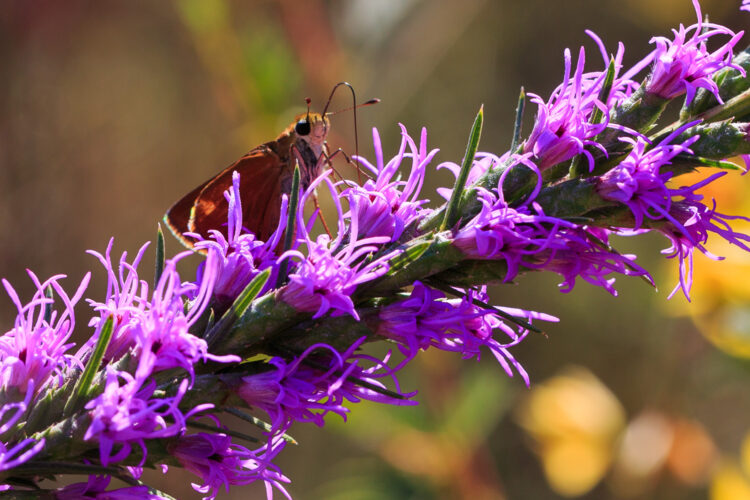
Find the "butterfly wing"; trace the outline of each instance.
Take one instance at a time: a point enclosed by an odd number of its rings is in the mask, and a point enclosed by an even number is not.
[[[180,240],[184,245],[190,248],[194,245],[195,240],[184,235],[191,230],[189,226],[192,209],[198,196],[201,192],[213,179],[213,178],[206,181],[194,189],[174,204],[166,213],[163,219],[164,222],[176,238]]]
[[[240,196],[243,209],[243,228],[255,234],[258,239],[267,240],[275,230],[279,221],[280,212],[282,177],[286,171],[285,165],[279,157],[266,146],[260,146],[249,153],[202,186],[194,201],[188,223],[188,230],[201,234],[204,238],[208,237],[210,229],[220,230],[227,237],[228,204],[223,194],[232,187],[232,176],[235,171],[240,173]]]

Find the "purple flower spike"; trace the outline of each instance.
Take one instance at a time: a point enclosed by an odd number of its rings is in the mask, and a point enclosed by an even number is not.
[[[404,126],[400,125],[402,132],[402,141],[398,154],[385,165],[381,143],[377,130],[373,128],[373,138],[376,160],[375,167],[362,157],[354,158],[375,175],[375,179],[368,179],[363,186],[354,185],[341,192],[341,198],[347,198],[350,210],[343,215],[350,220],[350,232],[357,237],[385,236],[396,242],[407,227],[424,217],[427,212],[420,207],[428,201],[418,199],[424,180],[427,165],[438,151],[436,148],[428,152],[426,144],[426,129],[423,128],[419,148],[408,134]],[[406,181],[393,180],[405,156],[412,159],[411,171]],[[410,152],[406,153],[406,145],[410,146]]]
[[[536,165],[542,170],[570,159],[579,154],[585,154],[591,167],[593,164],[593,156],[585,148],[591,146],[599,148],[606,155],[606,150],[593,139],[607,127],[608,120],[595,124],[589,122],[593,112],[600,108],[608,119],[608,109],[598,98],[599,91],[607,73],[601,73],[593,79],[584,74],[585,51],[581,47],[577,66],[571,80],[571,54],[567,48],[564,53],[565,65],[565,74],[563,83],[552,92],[549,102],[545,102],[541,97],[535,94],[529,94],[530,100],[538,106],[534,127],[523,148],[523,153],[533,153]]]
[[[647,91],[666,99],[670,99],[686,93],[686,104],[691,104],[697,88],[704,88],[713,93],[719,103],[723,103],[716,83],[711,77],[718,71],[727,67],[735,68],[744,76],[746,71],[741,67],[732,63],[733,49],[745,32],[735,33],[724,26],[703,22],[698,0],[693,0],[698,22],[687,28],[680,24],[679,30],[673,30],[674,40],[670,40],[665,37],[655,37],[650,41],[656,45],[656,49],[645,59],[654,61],[652,71],[645,85]],[[731,38],[714,52],[709,52],[706,46],[707,40],[718,35],[726,35]]]
[[[290,499],[292,498],[281,484],[291,482],[270,461],[284,448],[285,440],[277,438],[258,450],[252,451],[240,445],[232,443],[230,437],[224,434],[198,433],[181,437],[175,442],[168,445],[168,450],[183,467],[201,478],[204,484],[191,484],[195,490],[208,495],[206,499],[215,499],[220,488],[229,491],[229,486],[249,484],[261,479],[266,483],[268,498],[273,498],[273,487]]]
[[[742,3],[740,7],[740,10],[742,10],[750,12],[750,0],[742,0]]]

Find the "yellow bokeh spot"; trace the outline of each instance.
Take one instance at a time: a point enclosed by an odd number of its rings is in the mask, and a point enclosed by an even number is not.
[[[735,462],[728,460],[723,460],[720,464],[712,479],[709,491],[709,500],[750,500],[750,482],[741,469]]]
[[[588,492],[601,480],[609,465],[611,458],[611,450],[609,446],[599,441],[594,441],[583,439],[563,439],[554,441],[543,449],[540,456],[543,465],[546,478],[552,489],[558,494],[569,497],[579,496]]]
[[[746,476],[750,477],[750,432],[745,435],[742,443],[740,453],[740,459],[743,470]]]
[[[582,495],[591,490],[605,475],[612,460],[613,447],[625,424],[624,410],[615,396],[590,372],[582,368],[566,368],[562,373],[534,387],[520,405],[517,414],[517,420],[536,444],[535,449],[543,466],[544,473],[551,488],[559,494],[570,497]]]

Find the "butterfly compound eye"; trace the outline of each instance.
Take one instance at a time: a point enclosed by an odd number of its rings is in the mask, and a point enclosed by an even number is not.
[[[305,136],[311,134],[311,126],[308,120],[303,118],[297,122],[295,127],[295,131],[298,135]]]

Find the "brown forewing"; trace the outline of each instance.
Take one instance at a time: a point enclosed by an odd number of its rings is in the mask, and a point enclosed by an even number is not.
[[[236,170],[240,175],[240,194],[243,211],[243,228],[252,232],[261,240],[267,240],[278,226],[280,211],[282,176],[289,175],[286,163],[265,144],[256,148],[214,177],[199,186],[177,202],[168,211],[165,220],[174,234],[190,247],[195,242],[183,234],[187,232],[195,232],[208,239],[210,229],[218,230],[227,235],[228,204],[223,194],[232,186],[232,175]]]

